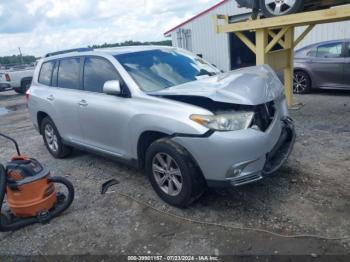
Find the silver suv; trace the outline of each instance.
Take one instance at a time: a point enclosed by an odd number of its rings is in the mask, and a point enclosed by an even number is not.
[[[161,198],[170,204],[181,207],[186,206],[201,195],[207,186],[238,186],[259,180],[264,176],[273,173],[286,161],[293,147],[295,136],[292,120],[289,118],[282,84],[271,69],[267,66],[260,66],[224,73],[202,59],[186,51],[170,47],[146,46],[148,47],[128,47],[109,50],[93,50],[85,49],[71,50],[48,54],[36,67],[31,88],[27,91],[28,106],[34,125],[40,133],[49,152],[56,158],[62,158],[68,155],[73,147],[80,148],[113,157],[145,169],[153,188]]]

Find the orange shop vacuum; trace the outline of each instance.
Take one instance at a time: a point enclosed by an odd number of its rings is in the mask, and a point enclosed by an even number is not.
[[[23,227],[36,223],[49,223],[51,219],[57,216],[66,210],[72,203],[74,199],[74,188],[70,181],[62,177],[50,177],[50,171],[45,168],[35,159],[26,157],[21,155],[19,149],[17,142],[12,138],[0,133],[0,136],[5,138],[13,142],[16,148],[17,154],[7,163],[6,168],[0,163],[0,232],[14,231]],[[65,186],[68,193],[64,194],[56,191],[55,183]],[[5,212],[1,212],[5,197],[9,210]]]

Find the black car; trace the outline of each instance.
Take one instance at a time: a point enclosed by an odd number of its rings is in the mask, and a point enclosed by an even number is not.
[[[253,9],[255,14],[261,10],[264,16],[267,17],[286,15],[303,11],[316,10],[327,8],[333,6],[345,4],[350,3],[350,0],[236,0],[240,7],[245,7]]]

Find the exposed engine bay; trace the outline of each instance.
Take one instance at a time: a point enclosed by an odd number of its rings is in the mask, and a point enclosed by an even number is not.
[[[209,98],[196,96],[183,96],[165,95],[161,97],[190,104],[204,108],[210,111],[215,114],[228,113],[233,111],[250,112],[254,112],[254,117],[252,122],[251,127],[258,129],[262,131],[266,131],[272,122],[275,116],[276,111],[275,102],[273,101],[264,104],[258,105],[248,105],[234,104],[222,102],[216,102]]]

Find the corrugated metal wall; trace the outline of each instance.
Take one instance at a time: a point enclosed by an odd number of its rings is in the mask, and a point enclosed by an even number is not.
[[[216,34],[213,24],[213,16],[216,14],[226,14],[233,15],[237,14],[246,13],[250,11],[246,9],[238,9],[237,4],[233,1],[228,1],[210,12],[201,16],[194,20],[183,26],[182,29],[190,29],[191,31],[192,50],[189,50],[197,54],[202,54],[204,59],[214,64],[221,69],[226,71],[230,69],[229,46],[229,40],[227,34]],[[174,46],[178,46],[178,42],[176,30],[171,33],[172,41]]]
[[[319,25],[317,25],[305,38],[297,47],[297,49],[314,43],[331,40],[343,39],[350,38],[350,21],[344,21],[346,22],[341,22]],[[296,28],[296,36],[298,36],[302,33],[304,28],[300,27],[301,28]]]
[[[251,10],[240,8],[238,8],[236,2],[232,0],[225,3],[213,10],[207,13],[184,25],[181,29],[189,29],[191,33],[191,51],[197,54],[202,54],[203,58],[214,64],[221,69],[225,71],[231,70],[230,69],[229,39],[227,34],[216,34],[214,30],[213,15],[218,14],[236,15],[249,12]],[[300,48],[307,45],[318,42],[337,39],[350,38],[350,21],[343,22],[321,25],[317,25],[313,30],[297,48]],[[178,46],[178,35],[176,30],[171,33],[172,42],[174,46]],[[296,28],[296,35],[298,35],[302,32],[302,28]]]

